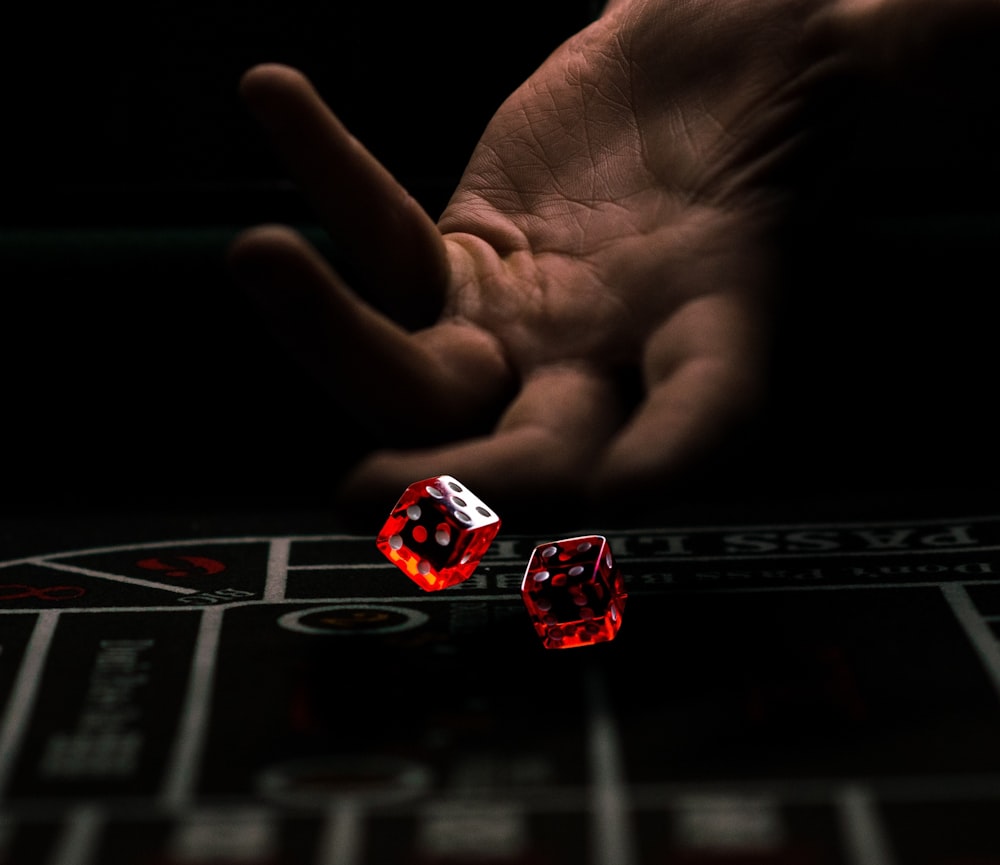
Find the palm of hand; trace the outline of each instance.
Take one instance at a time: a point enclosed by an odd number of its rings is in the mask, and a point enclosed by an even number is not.
[[[776,59],[767,19],[787,28],[789,3],[761,4],[733,25],[714,14],[715,4],[701,2],[658,12],[654,4],[625,14],[622,21],[603,19],[564,46],[497,111],[438,225],[449,250],[454,284],[445,312],[495,335],[523,390],[500,420],[499,434],[534,428],[538,450],[520,473],[511,459],[503,472],[523,485],[544,480],[574,491],[601,479],[627,486],[661,481],[750,409],[760,384],[767,317],[767,231],[778,201],[759,179],[788,143],[778,131],[795,111],[795,72]],[[621,375],[637,369],[644,394],[638,408],[620,391]],[[708,47],[719,78],[708,81],[694,74]],[[495,455],[506,453],[497,437],[489,441]],[[664,44],[678,46],[665,56]]]
[[[411,481],[438,473],[454,474],[491,502],[593,499],[615,506],[631,495],[668,483],[723,441],[755,406],[764,385],[771,297],[769,232],[781,213],[781,196],[769,179],[799,141],[801,100],[829,57],[802,37],[816,5],[795,0],[624,2],[565,44],[500,107],[482,138],[450,203],[435,225],[342,127],[299,75],[269,66],[248,74],[245,93],[327,226],[353,257],[352,288],[382,298],[386,310],[419,311],[423,326],[408,330],[367,306],[300,238],[269,227],[247,233],[234,250],[238,267],[297,351],[350,411],[382,433],[394,450],[377,450],[362,460],[343,485],[346,496],[384,506]]]

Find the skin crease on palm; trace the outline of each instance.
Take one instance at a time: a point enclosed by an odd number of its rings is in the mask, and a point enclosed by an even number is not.
[[[613,0],[595,22],[560,46],[498,109],[474,152],[450,201],[436,223],[343,126],[300,72],[269,63],[248,70],[241,85],[244,98],[337,246],[351,252],[351,283],[290,227],[263,225],[244,232],[230,251],[234,271],[301,362],[325,384],[341,409],[373,430],[382,444],[350,471],[340,492],[345,501],[386,511],[409,482],[441,473],[455,475],[497,508],[519,502],[590,502],[609,512],[632,497],[663,490],[739,432],[766,394],[774,287],[773,229],[780,224],[790,190],[775,179],[810,131],[804,119],[813,87],[850,63],[905,71],[908,55],[896,33],[904,21],[944,14],[929,0]]]

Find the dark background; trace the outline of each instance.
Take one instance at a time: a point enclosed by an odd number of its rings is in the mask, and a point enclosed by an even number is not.
[[[516,0],[491,16],[470,16],[468,4],[453,2],[392,6],[341,2],[154,2],[139,4],[58,4],[17,10],[4,38],[4,151],[18,196],[6,199],[2,214],[6,225],[167,222],[185,225],[255,219],[247,208],[256,204],[269,216],[274,204],[262,198],[244,199],[281,181],[282,172],[236,97],[239,76],[254,63],[278,60],[304,69],[347,125],[434,210],[440,206],[494,109],[560,41],[592,20],[591,0],[553,0],[542,5]]]
[[[295,223],[322,244],[322,235],[237,98],[238,77],[255,62],[282,61],[304,69],[344,121],[433,214],[440,212],[490,114],[559,42],[592,20],[596,4],[582,0],[505,3],[502,10],[473,14],[466,3],[412,4],[389,10],[378,4],[259,2],[65,4],[17,10],[3,33],[0,228],[0,361],[3,458],[0,504],[6,514],[204,507],[325,506],[332,483],[366,441],[279,352],[224,268],[225,249],[238,230],[265,220]],[[957,102],[932,63],[925,82],[885,82],[882,92],[865,85],[831,96],[831,134],[801,167],[806,193],[788,231],[785,282],[790,288],[777,337],[774,401],[762,423],[735,444],[739,469],[721,459],[717,473],[736,497],[933,494],[939,489],[992,493],[996,468],[996,316],[998,228],[996,155],[996,107],[979,89]],[[967,70],[945,51],[939,66],[992,83],[995,63]]]

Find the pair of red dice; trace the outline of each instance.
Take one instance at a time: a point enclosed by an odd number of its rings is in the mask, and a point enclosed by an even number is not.
[[[404,491],[375,540],[379,550],[425,592],[449,588],[470,578],[500,530],[501,518],[465,486],[447,474],[414,482]],[[535,630],[546,649],[573,648],[613,640],[620,628],[626,596],[623,579],[605,536],[587,535],[542,543],[533,549],[519,591]]]

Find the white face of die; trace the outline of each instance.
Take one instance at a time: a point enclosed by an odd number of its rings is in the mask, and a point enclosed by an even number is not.
[[[438,501],[442,501],[458,522],[469,528],[477,528],[497,522],[499,519],[498,515],[470,490],[452,476],[442,475],[427,484],[426,493]]]

